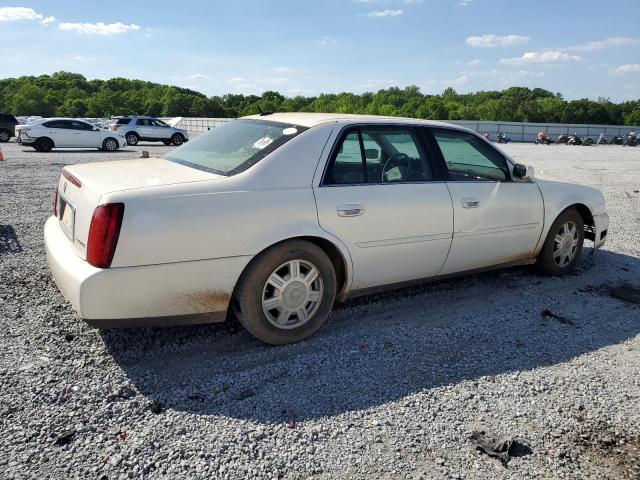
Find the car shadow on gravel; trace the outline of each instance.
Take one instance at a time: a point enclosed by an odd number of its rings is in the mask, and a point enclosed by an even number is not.
[[[220,415],[256,421],[292,423],[385,405],[416,393],[436,395],[435,388],[466,383],[464,388],[473,394],[473,379],[555,365],[592,351],[624,341],[640,333],[640,306],[610,298],[608,287],[640,276],[640,259],[603,250],[591,257],[587,248],[584,264],[574,275],[561,278],[542,277],[525,268],[492,272],[356,299],[335,309],[326,325],[316,336],[297,344],[280,347],[265,346],[244,332],[230,333],[222,327],[209,325],[175,328],[101,331],[103,342],[132,385],[158,411],[172,409],[200,415]],[[546,309],[571,321],[565,322],[541,313]]]
[[[0,255],[7,254],[13,254],[22,252],[22,247],[16,233],[12,226],[8,225],[0,225]]]

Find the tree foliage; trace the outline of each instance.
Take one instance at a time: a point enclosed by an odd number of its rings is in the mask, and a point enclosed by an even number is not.
[[[103,117],[126,114],[143,114],[159,116],[234,117],[268,111],[337,112],[397,116],[439,120],[475,120],[562,123],[619,124],[640,125],[640,100],[614,103],[605,98],[565,101],[561,95],[540,88],[512,87],[502,91],[481,91],[462,95],[449,87],[440,95],[424,95],[416,85],[402,89],[395,87],[358,95],[353,93],[323,94],[313,97],[286,97],[276,91],[268,91],[259,96],[236,94],[208,97],[193,90],[149,82],[119,78],[104,80],[87,80],[83,75],[67,72],[57,72],[52,75],[30,76],[0,80],[0,110],[20,115]]]

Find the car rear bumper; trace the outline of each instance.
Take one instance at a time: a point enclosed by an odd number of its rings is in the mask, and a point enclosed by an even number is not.
[[[45,225],[45,244],[48,263],[54,279],[63,296],[69,301],[80,317],[95,326],[122,327],[207,323],[224,320],[237,279],[252,257],[247,256],[153,265],[102,269],[93,267],[75,253],[69,240],[64,234],[56,217],[50,217]]]
[[[593,219],[594,221],[594,236],[595,234],[594,243],[594,248],[600,248],[606,241],[608,234],[609,222],[609,218],[608,214],[605,213],[597,215],[594,215]]]

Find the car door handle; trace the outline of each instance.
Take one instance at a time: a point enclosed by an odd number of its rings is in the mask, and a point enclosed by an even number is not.
[[[345,204],[337,206],[337,212],[338,216],[343,217],[350,217],[359,216],[364,214],[364,206],[359,204]]]
[[[480,204],[480,200],[476,198],[464,198],[461,200],[461,204],[463,208],[478,208]]]

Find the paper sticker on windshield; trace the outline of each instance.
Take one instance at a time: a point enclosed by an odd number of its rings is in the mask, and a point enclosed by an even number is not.
[[[265,136],[258,140],[253,144],[253,148],[258,149],[263,149],[273,142],[273,139],[267,136]]]
[[[297,128],[291,127],[283,129],[283,135],[292,135],[297,133]]]

